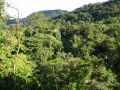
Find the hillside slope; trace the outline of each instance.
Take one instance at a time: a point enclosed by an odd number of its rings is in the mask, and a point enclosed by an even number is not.
[[[106,20],[112,17],[114,18],[114,17],[119,19],[120,21],[120,18],[118,18],[120,15],[120,0],[109,0],[108,2],[100,3],[91,4],[85,5],[82,7],[78,8],[73,11],[68,13],[65,15],[61,15],[55,18],[56,19],[63,19],[67,21],[75,22],[79,23],[78,22],[86,21],[89,22],[93,22],[102,21]]]

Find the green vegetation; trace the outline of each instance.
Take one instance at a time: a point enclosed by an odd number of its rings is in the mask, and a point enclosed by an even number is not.
[[[30,16],[26,18],[27,23],[23,26],[18,23],[9,26],[5,23],[6,18],[4,14],[4,1],[0,0],[0,90],[119,90],[120,88],[120,28],[120,0],[109,0],[108,2],[92,4],[86,5],[71,12],[62,14],[56,17],[54,17],[48,20],[45,15],[41,13],[37,13]]]

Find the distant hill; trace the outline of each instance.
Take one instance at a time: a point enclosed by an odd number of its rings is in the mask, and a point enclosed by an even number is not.
[[[27,20],[27,17],[29,17],[35,14],[39,13],[43,13],[45,16],[47,20],[58,16],[64,14],[68,12],[69,11],[64,10],[60,10],[58,9],[56,10],[48,10],[40,11],[33,13],[25,18],[23,18],[20,20],[22,24],[25,24]],[[15,19],[11,19],[7,21],[8,26],[10,24],[15,24],[16,23]]]
[[[60,16],[59,15],[62,15],[68,12],[68,11],[65,10],[60,10],[58,9],[58,10],[45,10],[45,11],[39,11],[39,12],[35,12],[35,13],[43,13],[45,15],[46,18],[50,19],[54,17]],[[34,14],[34,13],[33,14]]]

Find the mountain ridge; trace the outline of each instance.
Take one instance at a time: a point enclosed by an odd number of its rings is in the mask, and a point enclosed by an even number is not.
[[[41,13],[44,14],[47,20],[52,18],[55,17],[56,17],[62,14],[67,13],[69,12],[66,10],[56,9],[54,10],[46,10],[34,12],[26,17],[24,18],[20,18],[21,23],[25,24],[27,20],[26,19],[31,16],[35,14]],[[16,20],[14,19],[9,19],[7,22],[8,25],[13,24],[17,23],[16,22]]]

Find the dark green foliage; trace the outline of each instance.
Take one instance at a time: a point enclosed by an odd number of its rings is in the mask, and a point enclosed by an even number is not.
[[[60,19],[62,18],[66,20],[67,21],[79,23],[80,22],[90,22],[94,21],[93,22],[105,20],[108,18],[113,17],[119,17],[120,13],[119,10],[120,12],[120,1],[118,0],[117,1],[115,0],[114,1],[110,1],[102,3],[98,3],[86,5],[80,8],[78,8],[68,14],[64,15],[61,15],[55,18],[56,19]]]

